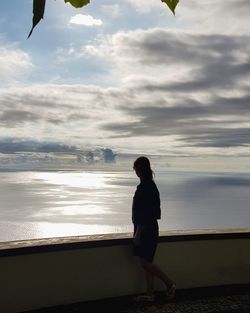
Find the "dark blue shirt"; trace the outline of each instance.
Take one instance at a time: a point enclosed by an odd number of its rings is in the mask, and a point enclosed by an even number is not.
[[[158,189],[154,181],[152,180],[145,180],[140,183],[137,187],[133,200],[132,211],[132,220],[135,225],[148,225],[152,223],[161,218],[160,197]]]

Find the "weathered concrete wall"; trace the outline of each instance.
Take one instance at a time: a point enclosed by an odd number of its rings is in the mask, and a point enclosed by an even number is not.
[[[142,273],[132,255],[131,247],[126,240],[124,244],[112,246],[88,247],[71,250],[13,255],[7,255],[0,257],[0,275],[1,279],[0,290],[0,313],[16,312],[82,301],[139,293],[143,291],[144,282]],[[156,255],[155,262],[176,281],[178,288],[185,288],[218,285],[250,283],[250,238],[207,240],[197,240],[174,241],[160,243]],[[158,282],[155,286],[159,289],[163,288],[162,283]]]

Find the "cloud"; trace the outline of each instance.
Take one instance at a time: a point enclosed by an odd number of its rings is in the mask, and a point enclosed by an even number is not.
[[[70,24],[83,25],[90,27],[91,26],[101,26],[103,24],[102,20],[93,18],[91,15],[76,14],[75,16],[72,16],[69,22]]]
[[[114,34],[112,39],[113,47],[112,55],[116,62],[128,66],[143,67],[158,73],[163,74],[158,67],[162,69],[164,65],[167,71],[172,73],[176,69],[186,68],[186,79],[177,82],[178,86],[169,82],[169,87],[185,91],[194,88],[209,88],[211,86],[215,87],[228,86],[232,80],[238,79],[241,76],[249,75],[250,63],[249,53],[250,51],[250,36],[241,36],[233,37],[225,35],[200,35],[175,33],[162,29],[152,29],[150,30],[139,30]]]
[[[132,6],[136,9],[138,13],[144,14],[152,12],[154,10],[160,10],[167,9],[166,5],[164,4],[159,0],[158,1],[146,0],[140,1],[142,0],[125,0]]]
[[[249,43],[248,45],[249,36],[235,36],[207,34],[199,34],[187,33],[160,28],[152,28],[148,30],[139,30],[124,32],[119,32],[113,35],[112,39],[113,47],[113,55],[132,60],[134,60],[134,63],[138,62],[150,65],[158,65],[175,63],[179,63],[183,64],[187,62],[193,65],[198,64],[205,61],[205,63],[221,60],[222,52],[224,58],[229,61],[238,58],[245,60],[249,53]],[[240,56],[238,54],[240,49]]]
[[[7,110],[1,113],[0,114],[0,126],[1,124],[3,125],[10,128],[15,127],[26,122],[33,122],[39,120],[39,116],[38,115],[31,112],[26,111],[22,110]]]
[[[220,98],[214,97],[208,102],[200,102],[186,98],[180,99],[171,106],[166,102],[162,101],[160,106],[155,106],[152,101],[150,106],[146,104],[131,108],[128,106],[123,108],[124,114],[128,115],[127,122],[123,123],[119,122],[115,122],[103,125],[104,129],[108,130],[117,136],[128,137],[142,137],[146,136],[153,137],[164,136],[175,137],[175,141],[183,146],[196,147],[237,147],[250,145],[250,111],[249,107],[250,103],[250,96],[238,98]]]
[[[233,88],[240,89],[245,85],[250,77],[250,37],[245,35],[241,36],[217,35],[182,33],[159,28],[147,30],[139,30],[124,32],[118,32],[109,38],[105,37],[101,40],[86,46],[86,52],[94,56],[103,57],[116,66],[116,77],[120,70],[120,76],[139,77],[140,73],[148,78],[141,85],[144,90],[168,92],[175,92],[206,91],[228,89]],[[137,84],[134,78],[133,83]],[[136,72],[136,76],[131,74]]]
[[[78,143],[91,142],[98,145],[102,142],[113,142],[112,145],[117,145],[118,138],[122,138],[122,143],[130,148],[137,142],[136,146],[147,145],[151,139],[157,147],[162,147],[163,141],[168,145],[168,149],[183,148],[190,152],[197,152],[196,148],[222,148],[229,147],[233,148],[240,147],[247,148],[250,143],[249,136],[250,122],[250,97],[249,92],[242,91],[237,87],[237,94],[233,92],[234,80],[232,80],[232,94],[222,93],[212,86],[209,92],[200,93],[200,90],[192,88],[181,93],[173,88],[169,88],[170,82],[163,83],[159,80],[150,78],[146,80],[140,77],[135,77],[135,81],[116,88],[112,88],[80,85],[76,86],[43,85],[31,86],[24,88],[11,88],[0,92],[1,113],[0,120],[3,127],[0,132],[7,137],[9,130],[15,126],[21,137],[39,134],[39,138],[48,138],[52,140],[54,136],[64,142],[68,140]],[[142,138],[138,143],[138,137]]]
[[[93,86],[75,85],[32,85],[34,86],[11,87],[0,90],[0,130],[2,138],[8,136],[22,137],[30,137],[31,133],[36,138],[50,140],[56,138],[60,141],[72,141],[75,143],[83,142],[103,145],[104,138],[105,134],[96,126],[101,122],[116,118],[122,114],[118,111],[114,110],[114,104],[112,99],[116,93],[110,89]]]
[[[48,142],[32,140],[16,138],[6,138],[4,139],[0,139],[0,168],[2,169],[13,168],[11,169],[22,168],[53,167],[63,166],[76,167],[85,164],[110,163],[116,161],[116,155],[111,148],[100,148],[98,147],[90,149],[86,147],[82,147],[55,142]]]
[[[154,22],[142,24],[145,29],[139,29],[133,24],[133,30],[115,32],[107,25],[111,34],[105,33],[106,29],[93,40],[87,40],[83,43],[69,43],[67,48],[59,48],[57,57],[63,56],[60,61],[70,68],[70,61],[66,64],[67,57],[86,72],[92,60],[98,75],[102,74],[98,64],[105,64],[105,72],[101,86],[79,84],[73,85],[40,84],[0,90],[0,129],[2,136],[13,136],[21,138],[29,138],[30,134],[43,141],[56,139],[61,142],[69,142],[76,147],[80,144],[115,147],[128,151],[183,153],[190,155],[204,155],[208,153],[235,154],[239,153],[249,155],[250,103],[249,85],[250,81],[250,37],[245,27],[249,25],[248,2],[229,0],[226,5],[213,0],[199,2],[195,0],[191,3],[183,3],[179,5],[176,18],[172,17],[171,22],[178,26],[169,29],[166,22],[159,18],[155,28],[146,28]],[[146,8],[155,8],[153,2],[134,1],[133,4]],[[162,12],[170,13],[166,6],[159,1],[155,2]],[[87,158],[92,161],[96,157],[90,148]],[[75,79],[75,72],[72,70],[72,83]],[[78,161],[85,160],[80,153]],[[155,18],[161,16],[154,10]],[[107,151],[107,157],[113,157]],[[225,17],[222,13],[224,8]]]
[[[192,131],[187,132],[187,134],[183,134],[183,138],[181,140],[185,146],[202,147],[217,147],[221,148],[226,147],[247,147],[249,150],[250,144],[250,128],[214,128],[211,127],[207,128],[203,128],[201,134],[196,130],[192,136]]]
[[[59,143],[43,142],[39,142],[34,140],[20,139],[11,138],[7,138],[5,139],[0,139],[0,153],[7,154],[22,152],[38,152],[49,153],[51,152],[56,153],[54,152],[63,153],[76,153],[78,149],[74,146],[70,146],[65,144]]]
[[[90,93],[92,93],[91,88],[77,87],[54,85],[37,85],[29,86],[7,88],[4,90],[0,91],[0,105],[1,109],[0,118],[0,123],[7,125],[10,121],[13,123],[12,127],[25,122],[32,121],[40,121],[58,124],[59,123],[66,123],[88,119],[90,116],[87,111],[91,106],[85,104],[83,109],[79,111],[79,103],[83,100],[81,97],[81,88],[83,93],[85,92],[85,100],[86,100],[96,97]]]
[[[0,41],[1,46],[3,47],[0,47],[0,82],[4,83],[13,82],[13,81],[18,79],[24,75],[31,72],[34,68],[34,66],[31,60],[31,58],[29,54],[19,49],[13,45],[8,45]]]
[[[103,159],[104,159],[106,163],[111,163],[115,161],[116,154],[113,153],[112,149],[106,148],[107,149],[103,149],[101,150],[103,154]]]
[[[182,28],[189,31],[196,32],[200,33],[202,31],[203,33],[224,34],[236,35],[241,34],[249,35],[249,20],[250,8],[248,0],[228,0],[226,3],[215,0],[204,0],[206,1],[193,0],[191,4],[190,0],[179,4],[177,11],[176,17],[179,24],[181,24]]]

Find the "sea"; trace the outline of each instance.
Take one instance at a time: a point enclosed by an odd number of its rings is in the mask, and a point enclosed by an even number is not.
[[[133,170],[111,169],[57,170],[30,170],[0,171],[0,242],[58,237],[118,233],[130,233],[133,229],[131,218],[131,208],[134,192],[139,182]],[[250,228],[250,173],[233,173],[178,171],[165,169],[155,171],[155,181],[161,194],[161,209],[162,215],[159,223],[161,231],[211,229],[240,228]]]

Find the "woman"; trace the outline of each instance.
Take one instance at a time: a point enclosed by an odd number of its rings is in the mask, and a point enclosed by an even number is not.
[[[153,178],[153,172],[150,165],[149,159],[145,157],[139,157],[134,163],[134,169],[137,175],[140,179],[140,183],[137,187],[133,200],[132,213],[132,219],[134,226],[134,235],[133,239],[134,255],[138,256],[140,260],[140,264],[144,270],[147,289],[146,294],[138,297],[137,300],[148,301],[154,301],[154,293],[153,280],[155,276],[162,280],[166,287],[166,295],[168,299],[174,298],[176,286],[172,280],[165,275],[157,265],[153,264],[154,255],[156,250],[158,240],[159,232],[158,224],[157,220],[161,218],[160,199],[159,192]]]

